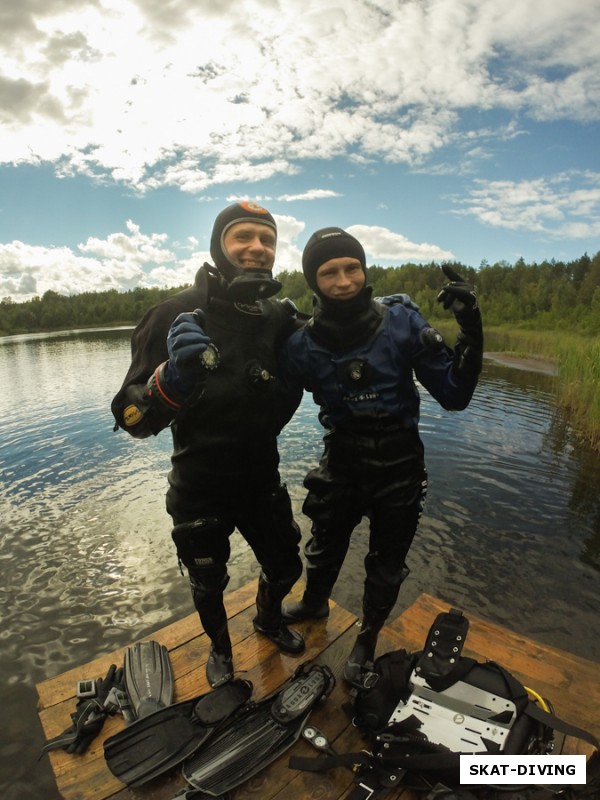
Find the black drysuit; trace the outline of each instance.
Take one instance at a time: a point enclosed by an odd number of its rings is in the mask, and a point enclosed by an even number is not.
[[[287,303],[269,299],[246,305],[229,302],[214,276],[203,266],[196,275],[195,286],[171,297],[149,310],[132,334],[132,362],[121,389],[113,399],[112,410],[119,426],[137,438],[155,434],[170,424],[173,443],[166,507],[174,522],[173,536],[181,562],[188,568],[194,595],[222,591],[228,582],[227,563],[230,553],[229,537],[236,527],[253,550],[268,582],[279,586],[283,597],[302,572],[299,550],[300,532],[293,518],[290,499],[278,473],[277,426],[278,381],[275,350],[299,324]],[[169,408],[155,388],[149,392],[147,382],[157,367],[168,358],[166,333],[180,312],[190,312],[200,306],[206,314],[202,326],[221,355],[218,367],[210,373],[203,373],[194,397],[179,410]]]

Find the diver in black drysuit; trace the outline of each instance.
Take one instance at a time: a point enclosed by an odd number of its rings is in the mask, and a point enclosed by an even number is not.
[[[364,515],[370,520],[369,548],[365,560],[362,628],[343,672],[350,683],[360,681],[361,669],[373,659],[378,634],[397,600],[400,586],[409,573],[405,560],[418,527],[428,486],[423,447],[418,428],[420,399],[415,377],[445,410],[466,409],[475,390],[482,363],[483,341],[482,322],[473,288],[449,267],[443,267],[450,282],[443,287],[438,299],[454,313],[460,329],[454,350],[446,346],[441,335],[429,325],[405,294],[373,300],[367,281],[364,249],[358,240],[340,228],[323,228],[311,236],[303,252],[303,270],[308,284],[315,293],[314,313],[309,322],[289,338],[280,351],[280,378],[285,385],[290,406],[284,422],[297,407],[303,389],[310,391],[320,408],[319,419],[326,430],[321,463],[307,474],[304,484],[308,491],[302,510],[312,521],[311,533],[304,550],[307,562],[306,587],[302,600],[284,605],[284,619],[289,622],[327,616],[329,598],[344,561],[353,531]],[[319,279],[328,269],[346,276],[325,291]]]
[[[232,263],[222,245],[227,230],[239,223],[276,230],[272,215],[252,204],[236,203],[217,216],[211,240],[211,255],[217,268],[205,264],[197,273],[194,286],[167,299],[147,312],[132,336],[132,363],[111,408],[119,426],[135,437],[144,438],[170,425],[173,444],[166,505],[174,524],[172,534],[180,561],[188,570],[194,604],[212,644],[206,672],[210,683],[215,687],[233,676],[232,654],[223,594],[228,582],[229,537],[236,527],[251,547],[261,567],[254,627],[286,652],[297,653],[304,649],[303,637],[282,623],[281,602],[303,571],[299,551],[300,531],[294,520],[287,490],[280,480],[275,407],[278,400],[276,349],[299,324],[293,304],[268,298],[281,288],[268,269],[244,269]]]

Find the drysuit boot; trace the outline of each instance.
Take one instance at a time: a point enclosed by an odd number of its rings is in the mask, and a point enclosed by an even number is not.
[[[363,618],[361,628],[344,668],[344,679],[352,684],[361,685],[361,676],[366,666],[373,662],[378,636],[394,605],[398,596],[399,586],[380,587],[370,585],[365,581],[365,590],[363,598]]]
[[[282,610],[284,622],[297,622],[309,619],[323,619],[329,615],[329,607],[328,602],[334,585],[338,577],[347,548],[341,547],[337,548],[334,557],[329,552],[329,545],[327,536],[317,535],[318,529],[313,525],[313,536],[306,548],[307,561],[306,572],[306,587],[301,600],[284,604]]]
[[[301,600],[288,603],[282,606],[282,617],[285,622],[297,622],[309,619],[321,619],[326,618],[329,614],[329,609],[328,598],[324,598],[326,599],[311,597],[306,591]]]
[[[375,650],[379,633],[384,623],[378,624],[371,620],[363,619],[361,630],[356,639],[355,643],[346,663],[344,669],[344,679],[351,684],[360,684],[360,677],[367,664],[373,662]]]
[[[209,655],[206,665],[206,673],[207,679],[211,687],[215,688],[233,679],[233,665],[230,641],[228,631],[225,630],[226,645],[223,640],[219,644],[212,643]]]
[[[298,654],[304,650],[305,644],[303,637],[297,632],[288,628],[284,623],[282,615],[281,602],[291,587],[287,584],[270,583],[261,573],[256,600],[257,614],[253,621],[255,630],[268,638],[276,644],[280,650],[293,654]]]
[[[210,653],[206,665],[206,676],[211,687],[215,688],[231,680],[233,676],[232,648],[227,623],[227,616],[223,601],[223,593],[210,593],[202,598],[194,598],[195,604],[205,631],[211,641]]]

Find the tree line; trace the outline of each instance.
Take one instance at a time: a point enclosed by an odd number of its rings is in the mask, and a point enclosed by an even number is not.
[[[499,262],[491,265],[483,261],[478,270],[453,261],[452,267],[476,286],[485,324],[491,326],[513,325],[517,327],[541,330],[561,330],[589,335],[600,335],[600,252],[591,258],[586,254],[576,260],[567,262],[553,260],[527,264],[521,258],[513,264]],[[0,303],[0,335],[68,329],[82,327],[99,327],[137,323],[148,308],[185,286],[170,288],[138,288],[128,291],[109,290],[65,296],[51,290],[24,303],[5,298]],[[395,267],[369,266],[367,272],[375,297],[406,292],[418,304],[424,317],[430,321],[448,317],[436,302],[436,296],[445,279],[439,264],[433,262],[423,265],[408,263]],[[277,275],[283,286],[279,296],[291,298],[302,311],[311,312],[312,294],[300,271],[285,271]]]

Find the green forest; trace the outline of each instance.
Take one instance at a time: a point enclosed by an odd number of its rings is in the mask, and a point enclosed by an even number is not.
[[[476,286],[486,327],[509,325],[531,330],[560,330],[595,336],[600,334],[600,252],[591,258],[587,254],[574,261],[547,261],[529,264],[520,259],[513,265],[503,262],[490,265],[484,262],[477,270],[455,262],[450,265]],[[17,302],[5,297],[0,304],[0,335],[48,331],[72,328],[135,324],[149,307],[181,288],[138,288],[125,292],[113,290],[65,296],[51,291],[25,302]],[[434,300],[445,279],[439,264],[433,263],[422,265],[407,263],[396,267],[369,266],[368,276],[376,297],[401,292],[408,293],[419,306],[424,317],[430,321],[449,317]],[[278,273],[283,286],[280,296],[290,297],[301,310],[309,312],[311,308],[311,293],[300,271]]]

